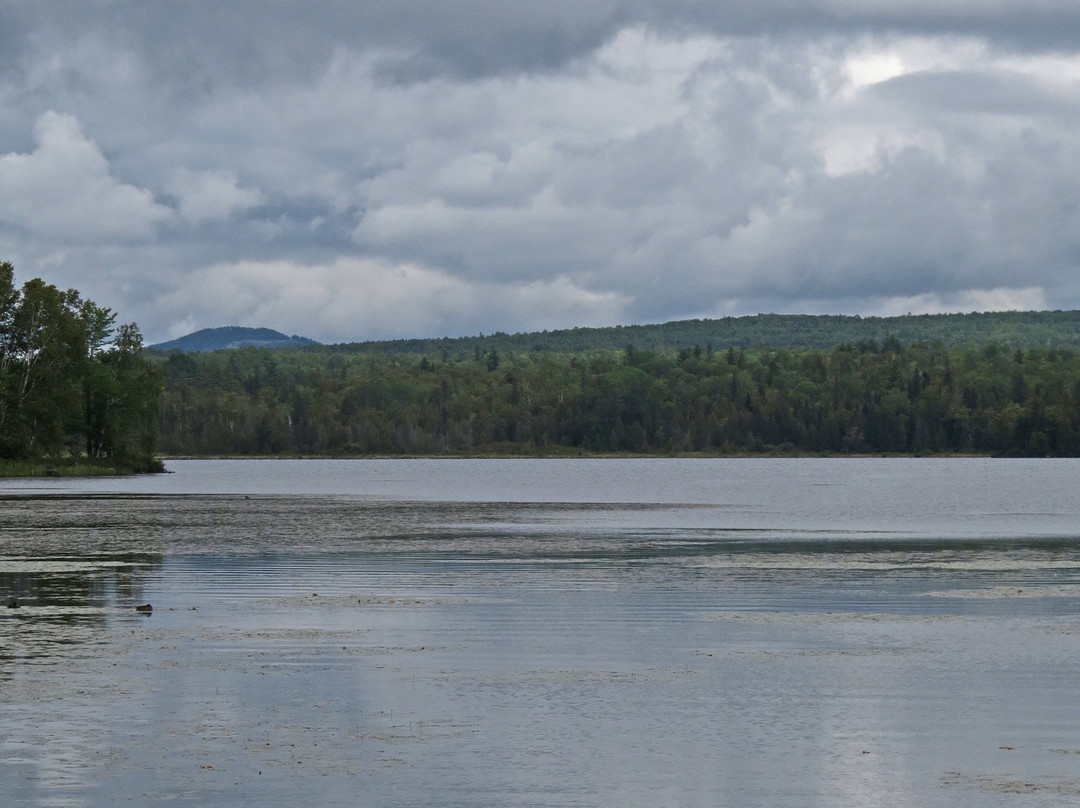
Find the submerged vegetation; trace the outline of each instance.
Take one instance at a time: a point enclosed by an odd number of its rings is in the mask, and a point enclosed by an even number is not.
[[[117,315],[70,290],[62,291],[36,277],[17,289],[11,263],[0,263],[0,475],[116,473],[162,471],[161,462],[156,458],[157,418],[162,386],[159,373],[143,356],[141,335],[136,324],[114,326]]]
[[[893,338],[826,349],[689,347],[678,350],[609,349],[578,353],[536,351],[508,353],[476,347],[472,354],[394,355],[309,349],[276,351],[254,348],[195,355],[175,352],[157,357],[166,385],[158,426],[162,451],[174,455],[425,455],[633,453],[660,454],[850,453],[1080,455],[1080,352],[1059,348],[1011,348],[996,342],[955,347],[919,342],[907,345]]]

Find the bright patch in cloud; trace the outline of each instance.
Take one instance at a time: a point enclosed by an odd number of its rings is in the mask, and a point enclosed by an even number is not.
[[[180,213],[185,219],[194,224],[206,221],[222,221],[234,214],[256,207],[264,201],[259,191],[239,187],[235,172],[224,170],[193,172],[185,168],[178,168],[164,188],[179,199]]]
[[[930,293],[909,297],[896,297],[880,301],[876,310],[868,313],[880,316],[897,316],[909,313],[914,314],[964,313],[973,312],[1020,311],[1044,310],[1046,306],[1044,290],[1038,287],[1016,288],[971,289],[951,294]]]

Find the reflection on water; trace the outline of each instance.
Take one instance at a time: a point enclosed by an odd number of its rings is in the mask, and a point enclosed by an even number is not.
[[[0,592],[7,607],[0,622],[0,680],[17,667],[65,664],[80,657],[99,653],[107,633],[110,614],[131,608],[142,596],[142,581],[147,573],[161,568],[160,539],[146,530],[135,533],[120,527],[124,517],[107,500],[82,498],[50,500],[7,498],[0,509]]]
[[[30,558],[15,556],[0,556],[0,591],[11,594],[4,599],[8,606],[5,620],[0,625],[0,678],[9,673],[13,662],[55,664],[68,661],[74,653],[93,653],[86,650],[70,651],[57,647],[101,643],[109,614],[139,600],[141,596],[141,579],[145,572],[161,568],[161,557],[147,554],[132,554],[97,560],[67,557]]]
[[[42,491],[20,482],[0,502],[0,596],[17,595],[23,607],[0,610],[0,773],[5,805],[256,804],[390,805],[495,806],[555,805],[909,806],[1066,805],[1080,796],[1080,529],[1075,492],[1080,464],[1002,465],[797,465],[638,463],[592,466],[613,472],[590,492],[578,477],[570,498],[558,466],[452,462],[453,473],[467,478],[455,495],[444,465],[387,465],[402,489],[356,493],[354,478],[297,497],[292,474],[204,491],[204,477],[168,480],[172,491],[78,489],[95,481]],[[927,494],[927,476],[936,487],[953,478],[966,500]],[[443,498],[416,499],[425,472]],[[144,601],[155,605],[150,617],[133,611]],[[969,466],[980,491],[961,478]]]

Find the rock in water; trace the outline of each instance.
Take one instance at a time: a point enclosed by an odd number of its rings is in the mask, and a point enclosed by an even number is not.
[[[146,614],[152,613],[153,609],[152,604],[146,604],[135,607],[136,612]]]

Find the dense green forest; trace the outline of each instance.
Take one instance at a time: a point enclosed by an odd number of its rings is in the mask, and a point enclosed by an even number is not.
[[[894,335],[883,340],[844,344],[830,349],[691,346],[679,350],[609,349],[588,352],[508,351],[477,345],[471,355],[438,352],[408,355],[303,349],[273,350],[251,348],[203,354],[171,353],[155,357],[166,382],[158,429],[162,451],[175,455],[412,455],[631,453],[667,454],[818,453],[982,453],[1008,455],[1080,455],[1080,351],[1049,347],[1018,348],[995,342],[957,347],[923,341],[906,345]]]
[[[436,355],[445,351],[451,355],[471,355],[477,348],[505,353],[530,351],[581,352],[623,347],[629,344],[646,350],[676,349],[691,345],[748,348],[758,346],[832,349],[844,344],[879,343],[892,336],[904,344],[940,342],[947,346],[996,342],[1014,347],[1080,348],[1080,311],[1044,311],[917,315],[890,317],[867,317],[836,315],[761,314],[752,316],[676,321],[661,324],[572,329],[512,334],[499,333],[469,337],[359,342],[312,348],[315,352],[372,353],[394,355]]]
[[[155,458],[159,409],[162,386],[159,372],[142,356],[142,339],[136,324],[115,326],[116,314],[83,298],[74,290],[62,291],[36,277],[17,289],[11,263],[0,263],[0,470],[9,473],[23,473],[46,468],[56,471],[73,467],[84,473],[97,470],[128,472],[161,470],[160,461]]]

